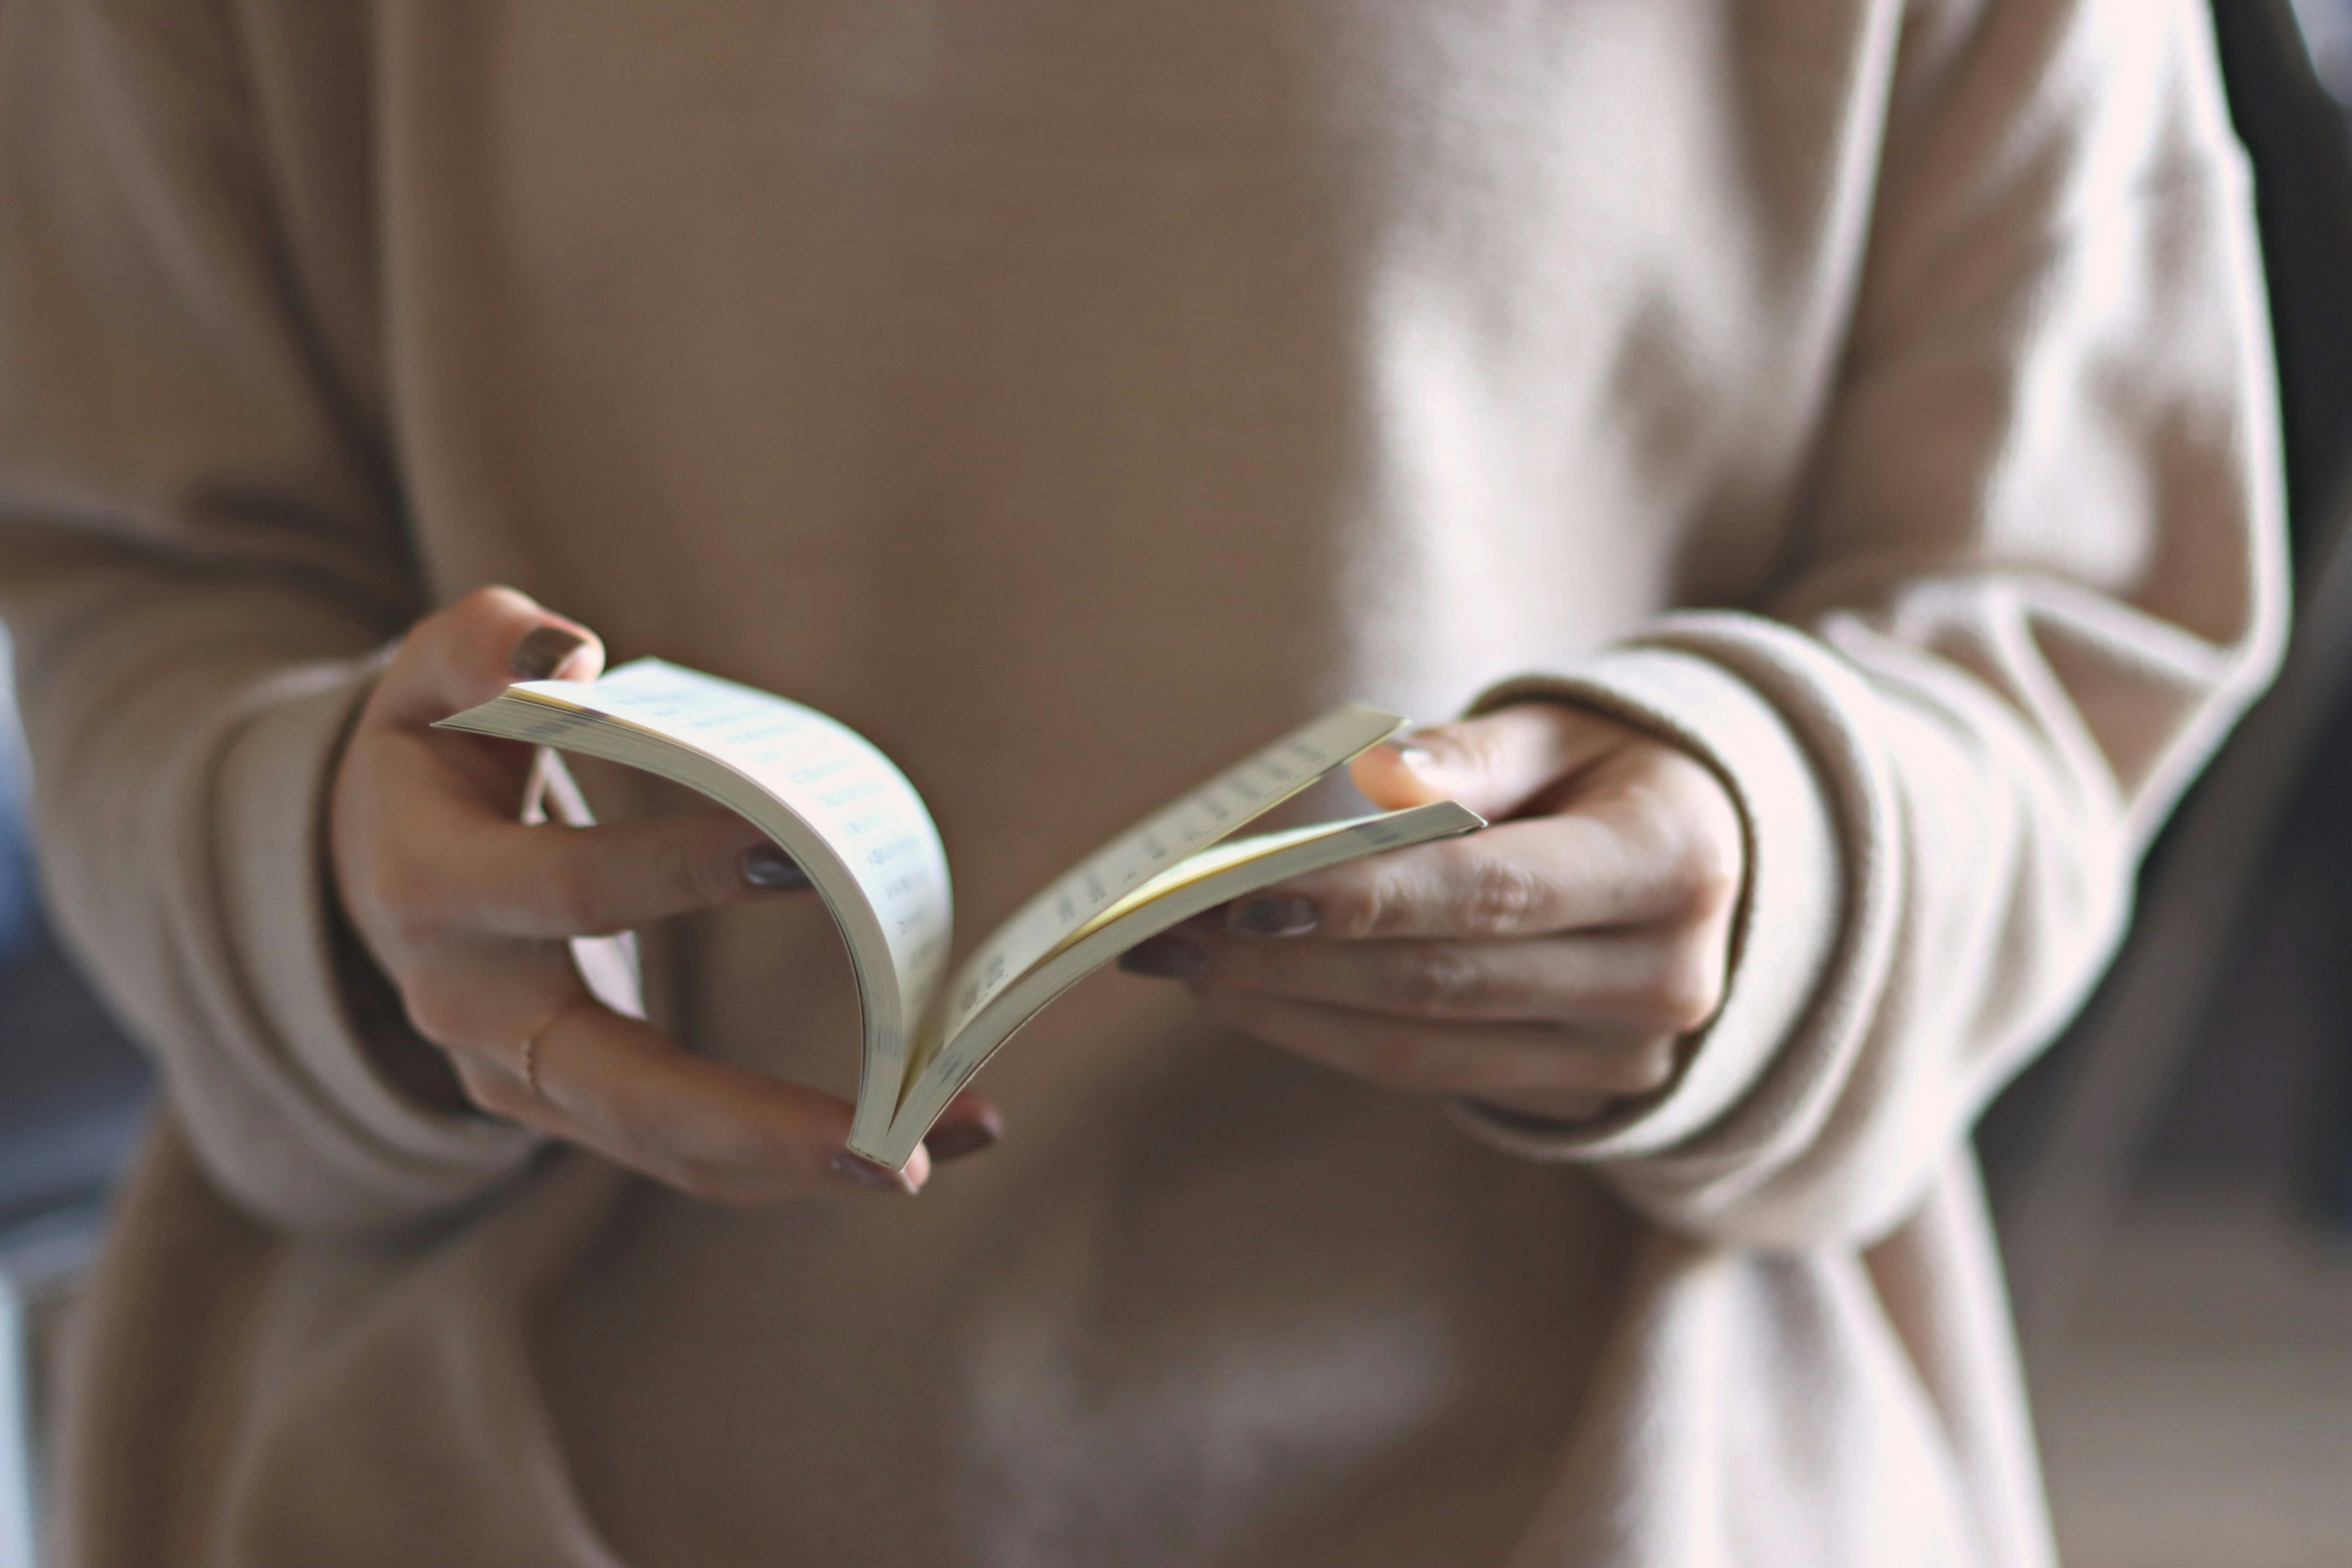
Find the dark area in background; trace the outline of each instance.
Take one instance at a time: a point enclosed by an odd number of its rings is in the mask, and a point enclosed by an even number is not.
[[[2342,782],[2352,777],[2352,722],[2339,715],[2285,819],[2246,922],[2238,932],[2213,1017],[2147,1153],[2152,1163],[2173,1169],[2238,1169],[2284,1177],[2321,1217],[2352,1231],[2352,806]]]
[[[61,1230],[94,1234],[98,1206],[137,1136],[151,1091],[152,1070],[104,1010],[58,943],[42,910],[29,838],[28,777],[13,698],[13,672],[5,634],[0,634],[0,1290],[10,1286],[20,1249],[39,1247]]]
[[[2158,898],[2213,900],[2208,945],[2219,967],[2180,1039],[2151,1042],[2152,1111],[2126,1113],[2134,1168],[2204,1169],[2293,1183],[2318,1216],[2352,1227],[2352,684],[2342,685],[2311,718],[2312,733],[2288,744],[2297,773],[2279,783],[2241,908],[2229,907],[2239,889],[2168,887],[2167,873],[2199,808],[2216,809],[2211,774],[2191,793],[2151,852],[2141,883],[2144,918]],[[2343,95],[2352,91],[2352,0],[2215,0],[2214,27],[2234,123],[2253,169],[2276,354],[2293,556],[2300,584],[2308,589],[2324,572],[2352,492],[2352,131]],[[2015,1210],[2052,1164],[2050,1145],[2086,1130],[2085,1106],[2064,1102],[2095,1068],[2091,1054],[2137,1048],[2132,1039],[2099,1038],[2101,1004],[2112,1002],[2126,961],[2071,1030],[1990,1109],[1978,1137],[1998,1209]]]
[[[2352,1226],[2352,693],[2338,699],[2284,813],[2232,946],[2204,1037],[2147,1152],[2163,1165],[2236,1165],[2292,1174],[2300,1193],[2336,1226]],[[2273,319],[2296,568],[2311,573],[2325,530],[2347,501],[2347,435],[2352,435],[2352,145],[2344,105],[2328,96],[2326,80],[2277,87],[2270,54],[2297,19],[2285,0],[2219,0],[2215,24],[2235,122],[2257,170],[2259,210]],[[2304,7],[2321,70],[2342,68],[2348,5]]]
[[[2293,548],[2298,571],[2311,567],[2324,525],[2345,484],[2347,430],[2352,430],[2352,140],[2347,140],[2346,113],[2303,51],[2298,17],[2289,0],[2216,0],[2213,24],[2233,122],[2255,172],[2258,215],[2273,325]]]
[[[89,1200],[102,1192],[139,1130],[152,1076],[144,1058],[123,1038],[56,943],[46,925],[36,921],[13,957],[0,966],[0,1233],[58,1208]]]

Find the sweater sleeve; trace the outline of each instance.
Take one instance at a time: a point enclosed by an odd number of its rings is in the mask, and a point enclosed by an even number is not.
[[[1757,606],[1675,615],[1582,667],[1507,682],[1486,703],[1552,697],[1596,705],[1674,737],[1714,763],[1746,814],[1752,863],[1727,1004],[1665,1091],[1606,1121],[1565,1131],[1464,1108],[1475,1131],[1524,1155],[1589,1162],[1653,1217],[1698,1236],[1769,1247],[1874,1238],[1907,1214],[1988,1099],[2080,1004],[2126,927],[2137,859],[2179,791],[2276,664],[2286,610],[2270,361],[2246,169],[2228,124],[2203,8],[2189,0],[1993,0],[1937,7],[1939,37],[1906,40],[1846,360],[1824,420],[1785,586]]]
[[[532,1144],[518,1129],[415,1106],[373,1070],[363,1032],[406,1027],[383,983],[341,933],[326,869],[321,826],[334,756],[382,647],[419,609],[373,383],[372,327],[338,258],[307,242],[300,178],[272,162],[265,107],[248,101],[227,8],[138,0],[13,0],[0,10],[0,605],[16,637],[47,891],[62,930],[114,1008],[160,1058],[170,1098],[211,1178],[263,1219],[317,1234],[358,1233],[410,1224],[461,1204],[519,1168]]]

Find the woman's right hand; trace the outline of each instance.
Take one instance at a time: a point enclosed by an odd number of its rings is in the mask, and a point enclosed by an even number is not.
[[[996,1114],[978,1100],[959,1101],[900,1173],[847,1152],[852,1108],[838,1099],[685,1051],[647,1023],[605,1007],[586,987],[573,962],[567,939],[618,932],[686,912],[805,889],[804,879],[754,826],[723,809],[583,828],[519,819],[533,752],[518,743],[430,729],[433,721],[495,697],[516,679],[591,679],[602,670],[603,648],[593,634],[509,589],[488,588],[419,622],[405,637],[355,724],[333,781],[331,828],[333,879],[345,914],[433,1052],[403,1039],[377,1048],[409,1055],[379,1064],[410,1092],[475,1107],[583,1146],[697,1196],[747,1205],[842,1187],[912,1194],[926,1181],[932,1158],[973,1152],[995,1141]]]

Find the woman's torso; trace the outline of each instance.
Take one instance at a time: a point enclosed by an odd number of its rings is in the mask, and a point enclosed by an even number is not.
[[[953,862],[965,942],[1106,834],[1258,740],[1346,696],[1440,717],[1501,676],[1558,665],[1677,602],[1754,603],[1802,544],[1787,525],[1856,268],[1891,41],[1890,5],[1638,0],[1154,0],[1129,5],[838,0],[668,7],[614,1],[331,9],[285,0],[241,7],[292,273],[363,438],[381,441],[434,595],[506,580],[600,630],[619,658],[651,652],[781,691],[845,718],[897,757],[933,805]],[[1622,1296],[1639,1227],[1580,1173],[1515,1163],[1462,1136],[1435,1101],[1374,1091],[1218,1032],[1148,982],[1107,975],[1061,1003],[989,1069],[1010,1138],[908,1205],[824,1200],[745,1215],[557,1166],[537,1179],[588,1193],[554,1242],[526,1198],[395,1264],[309,1253],[285,1262],[255,1333],[281,1394],[245,1420],[253,1540],[302,1506],[296,1476],[378,1477],[354,1388],[404,1389],[442,1487],[562,1499],[625,1561],[1435,1563],[1498,1555],[1549,1480]],[[821,912],[771,905],[683,924],[656,944],[662,1011],[696,1048],[845,1089],[856,1037],[845,963]],[[485,1428],[461,1392],[400,1370],[437,1354],[430,1325],[506,1311],[521,1337],[478,1342],[545,1421]],[[604,810],[637,809],[644,791],[598,774]]]

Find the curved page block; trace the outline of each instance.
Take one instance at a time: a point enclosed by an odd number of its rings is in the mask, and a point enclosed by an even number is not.
[[[850,952],[861,999],[865,1041],[854,1144],[866,1148],[883,1142],[905,1079],[910,1042],[937,993],[951,942],[952,900],[947,859],[932,818],[918,793],[890,760],[858,733],[817,710],[767,693],[649,658],[631,662],[593,682],[527,682],[436,726],[522,741],[638,767],[697,790],[751,820],[801,866],[836,921]]]
[[[1223,841],[1176,862],[1096,910],[988,998],[931,1056],[917,1058],[917,1070],[885,1142],[856,1145],[859,1152],[887,1165],[901,1166],[949,1103],[1008,1039],[1063,992],[1131,947],[1200,913],[1286,880],[1370,854],[1472,832],[1486,826],[1483,817],[1448,800],[1374,816]]]
[[[1332,710],[1240,761],[1113,838],[1046,886],[978,944],[951,984],[942,984],[953,920],[948,864],[929,810],[896,765],[856,732],[803,705],[655,659],[639,659],[593,682],[524,683],[437,726],[507,738],[636,766],[695,789],[753,821],[805,869],[843,933],[857,977],[866,1037],[850,1148],[891,1168],[902,1167],[945,1107],[1002,1044],[1061,992],[1139,941],[1223,901],[1331,864],[1480,827],[1483,820],[1452,802],[1250,838],[1234,838],[1237,830],[1404,726],[1401,716],[1358,703]]]

